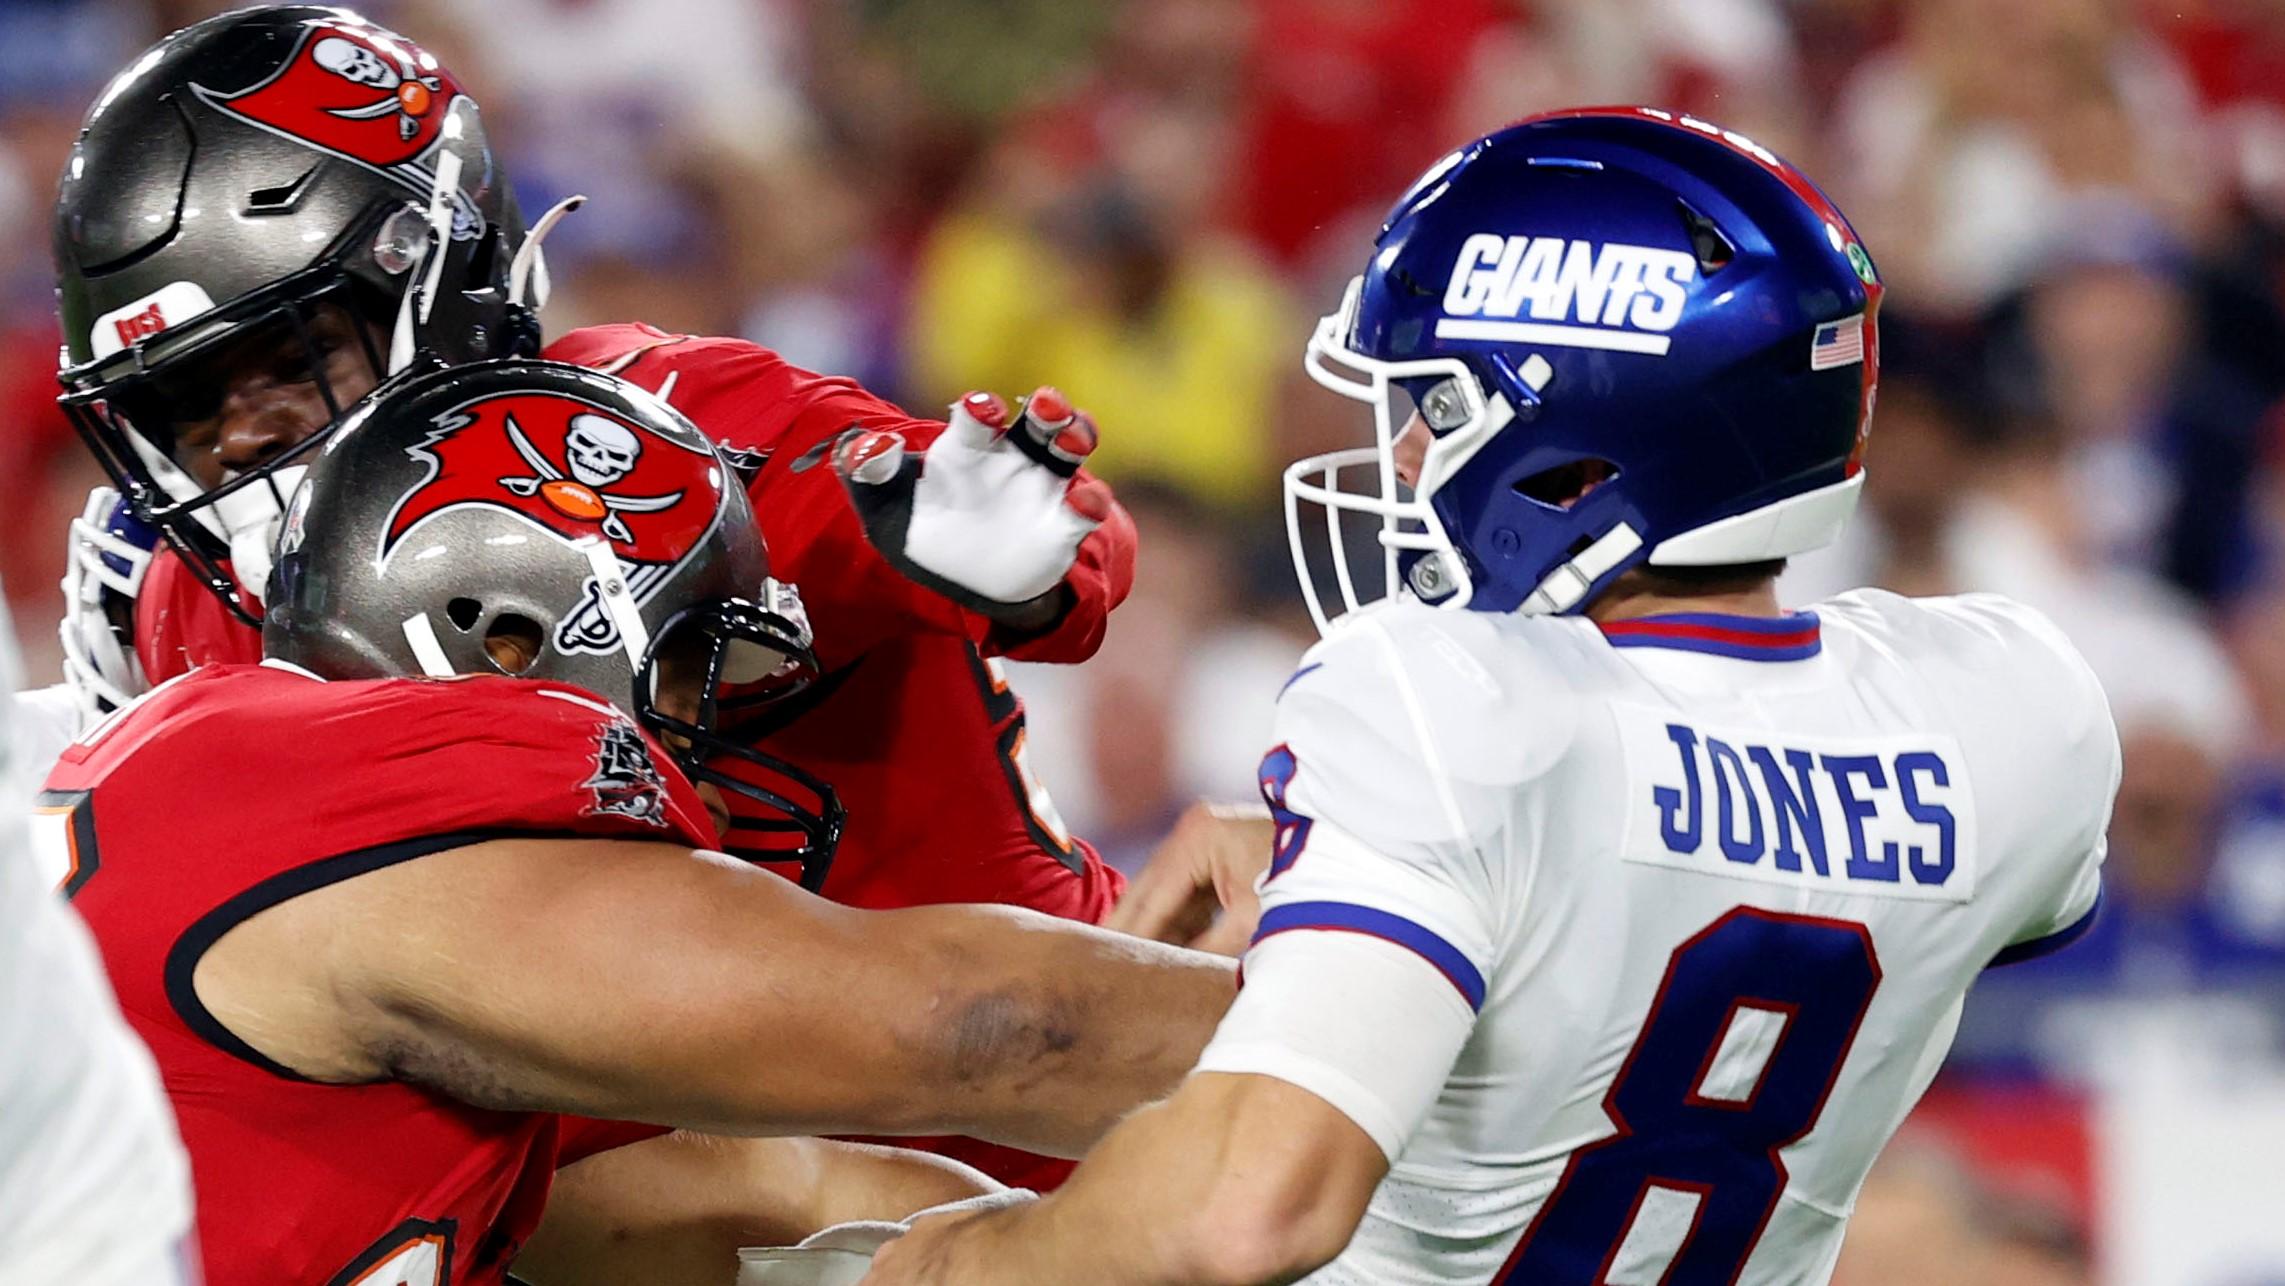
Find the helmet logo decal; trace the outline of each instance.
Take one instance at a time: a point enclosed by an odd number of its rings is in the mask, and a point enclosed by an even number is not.
[[[425,196],[434,183],[434,169],[419,159],[433,151],[446,133],[446,123],[464,97],[457,83],[428,52],[390,32],[343,17],[310,21],[300,43],[278,69],[256,85],[234,91],[192,86],[205,103],[253,124],[379,171]],[[462,193],[456,223],[466,223],[474,212]]]
[[[1818,325],[1813,329],[1808,368],[1812,371],[1821,371],[1862,362],[1865,355],[1864,335],[1866,318],[1862,312],[1843,319]]]
[[[92,355],[97,358],[107,357],[131,347],[136,343],[211,310],[214,306],[207,292],[194,282],[177,281],[102,315],[92,325],[89,338]]]
[[[564,446],[570,478],[536,447],[511,415],[506,417],[506,433],[514,448],[537,476],[502,477],[499,485],[517,496],[539,496],[556,512],[576,520],[597,522],[603,534],[621,543],[632,543],[633,536],[620,514],[656,512],[670,508],[682,500],[684,491],[654,496],[623,496],[604,490],[633,472],[644,448],[635,431],[617,421],[590,412],[573,416]]]
[[[113,321],[117,338],[121,347],[129,346],[141,339],[159,333],[167,327],[167,321],[159,304],[154,301],[140,312]]]
[[[347,120],[394,119],[400,140],[412,140],[420,131],[436,104],[436,96],[442,88],[441,75],[421,75],[409,64],[394,68],[373,49],[343,36],[327,36],[314,44],[311,57],[319,66],[350,83],[381,91],[384,97],[356,107],[325,109],[329,114]]]
[[[505,511],[536,528],[535,538],[564,541],[606,539],[639,606],[704,542],[720,518],[723,488],[730,484],[712,451],[664,435],[603,408],[555,392],[481,395],[438,416],[427,438],[406,452],[427,466],[427,474],[398,500],[384,527],[375,565],[383,566],[433,517],[474,507]],[[620,632],[603,606],[593,577],[587,578],[579,605],[568,608],[554,642],[564,653],[609,652],[621,647]]]
[[[1666,333],[1679,323],[1698,264],[1690,253],[1657,247],[1545,237],[1477,233],[1466,238],[1455,260],[1443,302],[1447,316],[1438,320],[1435,331],[1442,338],[1532,343],[1665,356],[1671,343]]]

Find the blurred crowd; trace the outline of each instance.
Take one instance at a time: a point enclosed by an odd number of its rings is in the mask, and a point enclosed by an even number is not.
[[[1795,563],[1783,586],[1797,604],[1862,583],[1918,594],[1997,589],[2047,610],[2088,654],[2108,689],[2126,746],[2104,916],[2080,948],[1990,978],[1964,1016],[1952,1082],[2099,1089],[2121,1030],[2165,1041],[2218,1071],[2276,1065],[2285,1046],[2285,264],[2285,0],[929,0],[377,0],[366,12],[421,38],[480,99],[530,213],[573,191],[593,199],[552,238],[551,331],[611,319],[747,337],[925,408],[980,386],[1012,394],[1056,382],[1106,426],[1099,464],[1137,516],[1145,546],[1138,587],[1099,659],[1076,671],[1024,670],[1034,761],[1072,825],[1130,864],[1190,798],[1246,796],[1276,688],[1309,638],[1284,549],[1276,476],[1290,458],[1364,440],[1370,422],[1299,373],[1309,321],[1333,306],[1394,194],[1443,149],[1533,110],[1588,102],[1648,102],[1691,111],[1750,135],[1820,177],[1872,247],[1886,281],[1883,377],[1865,510],[1843,547]],[[55,410],[45,209],[78,119],[107,74],[160,32],[226,6],[187,0],[0,0],[0,477],[11,479],[0,566],[32,674],[52,669],[62,527],[96,477]],[[1955,1237],[1976,1266],[1944,1280],[2010,1286],[2088,1280],[2083,1234],[2051,1204],[1971,1199],[1941,1178],[1961,1162],[1931,1144],[1892,1168],[1858,1243]]]

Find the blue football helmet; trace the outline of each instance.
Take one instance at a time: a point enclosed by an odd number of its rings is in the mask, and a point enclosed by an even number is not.
[[[1383,597],[1405,590],[1441,607],[1536,613],[1575,613],[1632,566],[1735,566],[1784,558],[1830,543],[1855,507],[1877,373],[1878,273],[1846,219],[1800,172],[1747,138],[1685,115],[1645,108],[1571,110],[1528,119],[1469,144],[1432,166],[1395,205],[1368,265],[1310,339],[1304,366],[1321,385],[1376,408],[1376,445],[1302,459],[1285,473],[1287,521],[1301,584],[1320,630],[1365,602],[1343,543],[1344,513],[1378,518]],[[1341,609],[1329,615],[1311,570],[1303,505],[1320,505]],[[1401,486],[1394,448],[1415,411],[1431,435],[1413,487]]]

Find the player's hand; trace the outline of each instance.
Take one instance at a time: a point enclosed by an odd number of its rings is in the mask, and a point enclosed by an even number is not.
[[[1060,590],[1081,542],[1111,511],[1110,489],[1098,480],[1078,477],[1079,466],[1100,440],[1094,423],[1053,388],[1042,387],[1017,410],[991,393],[971,393],[952,406],[945,430],[924,451],[911,451],[902,434],[881,430],[852,433],[835,447],[834,462],[872,543],[897,570],[938,593],[1003,623],[1042,628],[1060,614]]]
[[[949,1286],[964,1279],[975,1280],[974,1274],[960,1269],[965,1257],[962,1248],[974,1232],[1007,1212],[955,1211],[916,1218],[904,1234],[880,1248],[858,1286]]]
[[[1219,805],[1200,802],[1187,808],[1103,923],[1105,927],[1133,935],[1233,957],[1244,954],[1260,916],[1257,886],[1273,855],[1275,826],[1266,809],[1258,805]]]
[[[59,630],[65,678],[80,712],[82,729],[141,694],[148,686],[132,647],[132,611],[159,536],[134,516],[124,499],[109,486],[92,489],[82,515],[70,522],[62,590],[66,606]]]

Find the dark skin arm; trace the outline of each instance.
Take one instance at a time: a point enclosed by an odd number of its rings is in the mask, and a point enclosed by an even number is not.
[[[425,856],[293,898],[232,929],[201,959],[193,983],[215,1017],[267,1056],[323,1082],[407,1079],[476,1105],[652,1122],[723,1134],[967,1134],[1063,1156],[1080,1153],[1129,1109],[1167,1093],[1192,1064],[1234,992],[1228,963],[1011,908],[956,906],[877,912],[837,907],[744,863],[671,845],[608,840],[510,839]]]

